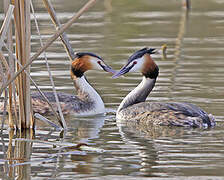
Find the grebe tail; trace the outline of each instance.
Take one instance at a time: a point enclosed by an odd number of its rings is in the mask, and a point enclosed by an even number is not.
[[[210,114],[208,114],[200,108],[194,105],[189,103],[169,102],[144,102],[154,87],[159,73],[159,69],[153,60],[150,55],[155,53],[155,49],[149,48],[143,48],[132,55],[128,60],[127,64],[123,66],[119,72],[115,73],[114,78],[118,77],[129,72],[141,71],[143,78],[141,83],[124,98],[119,107],[116,113],[116,117],[118,121],[124,122],[128,122],[132,121],[142,125],[142,126],[155,125],[175,126],[188,127],[210,127],[215,126],[215,121],[214,117]]]

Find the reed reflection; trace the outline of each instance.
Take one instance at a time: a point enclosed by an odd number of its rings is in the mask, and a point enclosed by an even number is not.
[[[14,140],[14,138],[20,138],[29,139],[33,139],[35,134],[33,130],[26,130],[22,131],[10,130],[9,133],[9,140],[7,152],[7,159],[6,159],[8,162],[7,168],[5,165],[4,171],[7,175],[7,176],[11,178],[22,179],[31,179],[31,166],[30,164],[22,165],[22,163],[29,161],[30,161],[32,152],[32,148],[33,144],[32,142],[18,141]]]

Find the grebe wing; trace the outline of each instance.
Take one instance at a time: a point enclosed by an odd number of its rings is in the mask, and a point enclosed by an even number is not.
[[[71,111],[75,113],[80,113],[81,110],[90,108],[92,104],[92,102],[88,102],[88,100],[85,101],[74,95],[66,93],[59,92],[57,93],[59,100],[60,104],[63,114],[70,114]],[[38,112],[42,114],[52,114],[51,110],[48,105],[44,98],[41,96],[39,92],[34,92],[36,93],[31,93],[32,101],[33,108],[34,112]],[[52,92],[43,92],[49,101],[53,106],[54,107],[57,109],[57,107],[54,93]]]
[[[57,93],[59,101],[60,102],[66,102],[64,103],[68,102],[79,101],[81,100],[76,96],[71,94],[59,92]],[[54,93],[52,92],[43,92],[45,96],[46,96],[50,103],[51,102],[56,102]],[[34,92],[36,93],[31,93],[32,100],[33,99],[35,99],[36,101],[36,99],[45,101],[45,100],[42,95],[38,92]]]
[[[172,103],[164,103],[166,104],[168,109],[181,113],[187,116],[196,117],[201,117],[203,119],[209,118],[207,113],[197,106],[193,104],[189,103],[179,103],[173,102],[175,103],[170,102]]]
[[[163,125],[169,126],[169,125],[173,126],[196,127],[209,126],[213,126],[214,120],[212,116],[211,118],[208,114],[198,107],[192,104],[188,103],[171,103],[143,102],[128,107],[124,109],[120,112],[122,119],[131,120],[133,120],[137,122],[142,122],[150,124]]]

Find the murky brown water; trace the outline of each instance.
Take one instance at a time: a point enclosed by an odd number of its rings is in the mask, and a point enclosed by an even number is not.
[[[75,150],[65,155],[57,155],[57,153],[65,152],[50,145],[35,143],[15,141],[16,133],[10,131],[5,128],[1,139],[0,150],[0,178],[17,177],[29,179],[64,179],[87,178],[97,179],[102,178],[108,179],[146,177],[186,177],[205,178],[209,175],[211,179],[224,177],[224,110],[224,46],[224,2],[220,0],[198,0],[192,1],[192,8],[187,20],[180,1],[174,0],[131,0],[127,1],[115,0],[100,1],[89,11],[80,18],[67,32],[72,45],[76,51],[88,51],[96,53],[102,56],[106,62],[116,69],[119,69],[133,52],[145,46],[160,48],[165,42],[168,46],[168,60],[163,60],[160,55],[156,55],[155,59],[160,68],[160,75],[156,85],[148,100],[153,101],[171,101],[188,102],[196,104],[215,116],[217,120],[217,126],[210,130],[174,128],[156,128],[147,132],[143,129],[134,130],[130,128],[119,126],[116,122],[115,115],[109,115],[105,117],[79,118],[66,118],[71,128],[65,137],[61,138],[60,133],[46,128],[38,128],[35,133],[35,139],[56,142],[69,142],[76,143],[83,142],[88,143],[92,147],[97,147],[105,150],[105,152],[83,152]],[[96,88],[103,98],[108,112],[115,112],[123,97],[140,82],[141,78],[140,74],[130,74],[124,78],[116,79],[111,79],[110,75],[100,72],[93,71],[87,73],[87,77],[91,84]],[[56,85],[58,90],[73,93],[73,85],[70,79],[68,58],[59,39],[48,49],[47,54]],[[86,1],[56,0],[53,3],[62,22],[66,22]],[[55,30],[40,0],[37,0],[34,5],[40,25],[41,33],[45,40],[52,35]],[[48,74],[42,57],[32,65],[32,76],[43,90],[51,90]],[[40,46],[33,22],[32,52],[36,51]],[[11,159],[6,159],[6,152],[11,152]],[[9,140],[10,132],[13,140]],[[27,132],[26,137],[31,135]],[[1,14],[1,23],[3,18]]]

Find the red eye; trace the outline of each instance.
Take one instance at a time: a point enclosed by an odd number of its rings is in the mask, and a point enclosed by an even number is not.
[[[137,61],[134,61],[133,64],[137,64]]]
[[[101,62],[99,61],[96,62],[99,64],[101,64]]]

